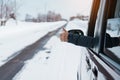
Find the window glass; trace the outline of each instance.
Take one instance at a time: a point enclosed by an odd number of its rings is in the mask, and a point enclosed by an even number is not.
[[[116,6],[114,18],[108,19],[107,22],[106,37],[106,45],[105,44],[106,48],[105,50],[106,52],[105,53],[107,56],[108,57],[115,62],[117,62],[120,68],[120,37],[119,39],[120,35],[120,0],[117,0],[117,5]],[[108,47],[110,48],[106,47],[109,45],[112,45],[110,44],[115,45],[112,47]],[[110,61],[112,64],[114,63]],[[107,37],[108,34],[109,37]]]
[[[112,37],[119,37],[120,35],[120,18],[116,18],[112,19],[108,19],[107,26],[107,33]],[[116,56],[120,58],[120,46],[114,46],[116,47],[108,48],[108,50],[109,50],[115,54]]]

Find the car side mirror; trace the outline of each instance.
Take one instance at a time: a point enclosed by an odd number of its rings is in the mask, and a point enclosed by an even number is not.
[[[83,31],[79,29],[71,29],[73,30],[69,30],[68,33],[81,35],[84,35]]]

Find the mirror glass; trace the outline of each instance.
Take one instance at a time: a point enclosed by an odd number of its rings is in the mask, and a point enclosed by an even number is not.
[[[71,34],[73,34],[84,35],[84,34],[82,30],[74,29],[72,30],[67,31]]]

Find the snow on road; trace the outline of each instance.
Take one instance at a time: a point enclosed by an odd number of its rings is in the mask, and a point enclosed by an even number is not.
[[[24,22],[17,22],[17,25],[14,21],[13,23],[13,20],[11,20],[6,24],[8,25],[0,27],[0,66],[7,62],[9,60],[6,60],[10,58],[10,56],[11,56],[15,53],[21,50],[27,46],[33,43],[42,37],[49,32],[58,28],[65,24],[67,22],[61,21],[62,22],[42,23],[36,23],[26,22],[28,23]]]
[[[26,64],[19,73],[15,76],[13,80],[39,80],[37,79],[42,80],[77,80],[77,73],[78,65],[80,64],[80,60],[81,54],[82,53],[80,48],[82,47],[78,46],[77,46],[73,44],[64,42],[61,42],[58,35],[54,36],[53,36],[44,47],[46,50],[41,51],[35,55],[33,59],[29,60],[26,62],[25,62]],[[81,27],[82,27],[85,28],[84,31],[87,31],[85,30],[86,28],[84,27],[88,27],[86,26],[85,26],[87,22],[79,22],[84,24],[81,24],[81,26],[78,25],[73,23],[74,22],[69,22],[66,28],[67,30],[74,29],[77,27],[77,29]],[[74,24],[72,25],[70,27],[70,24]]]
[[[59,38],[59,34],[57,35],[52,37],[44,47],[45,50],[43,50],[37,53],[32,59],[25,62],[25,66],[23,67],[21,71],[20,70],[13,79],[14,80],[77,80],[77,69],[80,62],[80,57],[81,53],[82,53],[80,49],[81,47],[70,43],[62,42],[61,42]],[[54,30],[59,27],[60,27],[66,23],[67,22],[62,22],[44,23],[33,23],[17,22],[17,25],[10,22],[4,27],[0,27],[0,65],[2,65],[6,62],[5,60],[7,59],[16,52],[19,51],[29,45],[33,43],[46,34],[50,31]],[[86,34],[87,26],[87,21],[83,21],[75,20],[77,21],[73,21],[69,22],[66,28],[67,30],[74,29],[79,29],[81,28]]]
[[[52,37],[49,41],[44,47],[46,50],[41,51],[34,56],[34,58],[26,62],[26,64],[19,73],[15,76],[13,80],[39,80],[37,79],[42,80],[77,80],[77,67],[79,63],[80,59],[80,47],[74,45],[69,43],[61,42],[57,36],[53,36],[55,37]]]

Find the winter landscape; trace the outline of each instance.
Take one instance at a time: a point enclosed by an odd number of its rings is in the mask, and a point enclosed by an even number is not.
[[[54,80],[76,80],[76,78],[78,66],[80,63],[80,59],[82,52],[82,48],[84,47],[77,46],[73,44],[65,42],[61,42],[59,37],[61,32],[62,32],[62,28],[56,35],[52,36],[48,42],[43,46],[44,50],[39,50],[33,57],[33,58],[24,62],[24,65],[21,70],[17,73],[13,79],[14,80],[32,80],[36,79],[45,80],[49,80],[47,79]],[[17,53],[29,45],[34,43],[36,41],[41,38],[49,32],[50,32],[59,28],[65,24],[67,23],[65,21],[51,22],[46,23],[46,22],[41,23],[23,22],[17,21],[17,23],[16,25],[16,21],[12,20],[12,19],[7,22],[6,26],[4,26],[0,27],[0,51],[0,66],[4,65],[7,62],[11,59],[20,53]],[[69,22],[65,28],[66,30],[77,29],[81,29],[86,33],[88,21],[84,21],[76,19],[74,20]],[[114,35],[117,32],[113,32]]]
[[[0,0],[0,80],[78,80],[78,72],[80,68],[81,63],[81,59],[85,59],[82,56],[86,48],[81,46],[78,46],[74,44],[66,42],[62,42],[60,39],[60,35],[63,31],[63,27],[64,28],[68,31],[74,29],[79,29],[83,31],[85,36],[87,35],[87,31],[89,22],[90,12],[92,0],[86,0],[82,2],[84,3],[78,3],[79,0],[63,0],[59,1],[55,0],[47,1],[49,0],[20,0],[22,1],[16,0]],[[106,33],[107,32],[112,36],[116,37],[120,36],[119,23],[120,19],[119,18],[115,20],[113,19],[108,20],[107,29]],[[110,50],[116,54],[113,55],[120,57],[120,54],[118,54],[120,51],[120,47],[116,47],[112,48],[108,48],[108,50]],[[82,73],[83,77],[87,80],[89,80],[89,76],[85,78],[86,74]],[[103,80],[99,78],[102,76],[100,71],[100,75],[98,75],[98,80]],[[119,65],[113,62],[113,64],[118,65],[115,67],[119,68]],[[83,66],[81,67],[86,68],[88,69],[89,64],[88,66]],[[87,75],[91,75],[90,71],[87,70],[88,73]],[[57,4],[52,4],[55,3]]]
[[[57,80],[55,79],[64,80],[68,79],[73,80],[77,79],[76,78],[76,73],[79,62],[80,54],[80,47],[69,43],[63,42],[61,42],[59,38],[60,32],[63,30],[59,30],[61,31],[52,37],[50,39],[44,46],[45,50],[41,50],[37,53],[35,55],[32,59],[25,61],[24,64],[25,64],[21,71],[19,71],[13,79],[14,80],[31,80],[35,79],[46,80],[50,79],[51,80]],[[19,55],[15,52],[17,52],[23,49],[27,46],[33,43],[45,35],[49,32],[58,28],[62,26],[67,22],[63,21],[54,22],[44,23],[38,23],[26,22],[22,22],[18,21],[16,25],[16,22],[12,19],[7,22],[6,26],[0,27],[0,47],[1,51],[0,58],[0,66],[1,66],[14,57],[15,57],[16,54]],[[85,32],[87,27],[87,21],[75,20],[70,22],[69,22],[67,26],[66,27],[67,30],[81,28],[83,28]],[[71,78],[70,76],[71,74]],[[82,24],[79,24],[80,23]],[[46,76],[48,77],[45,77]]]
[[[63,1],[65,0],[59,1],[53,0],[49,1],[45,0],[30,0],[32,1],[26,0],[0,0],[0,68],[1,66],[0,72],[1,70],[0,75],[3,75],[0,79],[1,80],[49,80],[75,80],[77,79],[76,74],[77,76],[77,68],[80,62],[79,63],[80,55],[80,46],[76,46],[73,44],[65,42],[61,42],[60,39],[60,34],[62,31],[62,27],[65,27],[66,30],[77,29],[79,28],[82,29],[82,27],[85,33],[87,29],[88,17],[88,15],[90,10],[85,10],[91,7],[85,6],[84,11],[81,7],[81,11],[77,10],[76,8],[82,3],[78,4],[77,1],[79,0],[73,1],[75,0],[69,1],[70,0]],[[59,31],[54,33],[54,31],[59,29]],[[89,1],[88,5],[90,6],[91,1]],[[85,19],[86,21],[79,20],[81,19]],[[84,13],[80,14],[79,13],[79,12],[83,12]],[[68,8],[72,8],[69,11]],[[73,8],[76,11],[72,11]],[[68,10],[65,13],[64,10]],[[74,19],[76,18],[80,18],[80,19]],[[85,17],[83,14],[86,14]],[[72,20],[69,22],[67,21]],[[85,1],[84,4],[86,4]],[[74,4],[72,3],[75,2]]]

